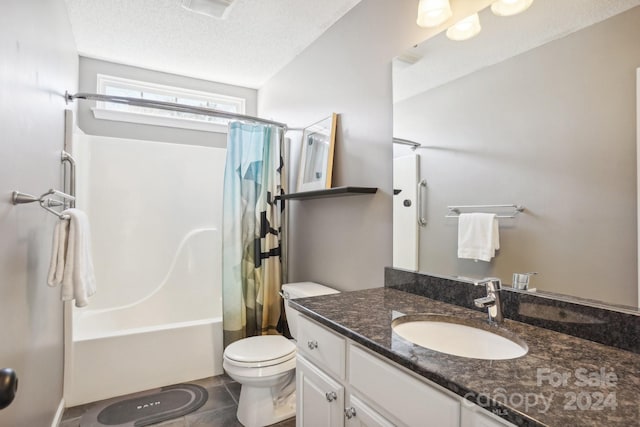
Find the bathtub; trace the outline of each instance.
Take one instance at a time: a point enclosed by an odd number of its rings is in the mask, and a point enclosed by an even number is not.
[[[68,407],[163,386],[222,374],[223,331],[219,286],[203,287],[200,282],[219,280],[219,265],[211,260],[220,249],[216,229],[198,229],[187,234],[180,245],[166,277],[153,292],[138,301],[119,307],[93,310],[77,309],[68,302],[65,311],[66,323],[72,325],[65,347],[65,405]]]
[[[222,374],[222,317],[190,322],[185,322],[122,332],[104,337],[98,337],[72,342],[71,355],[66,361],[65,378],[65,406],[69,407],[163,386]]]

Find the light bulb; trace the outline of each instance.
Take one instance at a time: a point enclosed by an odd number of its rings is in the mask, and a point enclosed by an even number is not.
[[[498,16],[510,16],[515,15],[524,11],[529,8],[533,1],[534,0],[499,0],[491,5],[491,9],[494,14]]]
[[[420,0],[418,10],[417,24],[422,27],[435,27],[441,24],[447,20],[452,16],[452,13],[449,0]]]
[[[447,30],[446,34],[449,39],[457,41],[461,41],[469,39],[477,35],[481,31],[481,27],[478,14],[476,13],[463,19],[455,24]]]

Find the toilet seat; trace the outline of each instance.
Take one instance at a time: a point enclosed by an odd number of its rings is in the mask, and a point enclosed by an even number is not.
[[[229,364],[237,367],[252,368],[257,368],[277,365],[288,361],[296,357],[296,346],[290,340],[278,335],[267,335],[265,336],[258,336],[242,339],[231,344],[224,350],[224,360]]]

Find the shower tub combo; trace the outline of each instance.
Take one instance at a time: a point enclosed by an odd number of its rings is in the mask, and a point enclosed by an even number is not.
[[[77,135],[74,142],[74,150],[79,159],[78,184],[78,207],[87,211],[91,222],[93,253],[98,290],[85,308],[76,308],[70,303],[65,303],[65,365],[64,398],[67,407],[167,385],[222,374],[221,238],[220,227],[225,150],[221,149]],[[143,168],[137,159],[145,158]]]

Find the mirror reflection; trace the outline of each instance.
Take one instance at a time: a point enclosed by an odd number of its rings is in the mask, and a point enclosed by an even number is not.
[[[301,158],[298,183],[298,191],[304,191],[317,190],[331,187],[333,156],[337,118],[337,114],[333,113],[331,116],[304,129]]]
[[[305,143],[307,147],[307,155],[305,159],[303,179],[303,183],[309,183],[321,180],[325,169],[326,157],[328,154],[328,145],[326,136],[317,133],[313,133],[305,137]]]
[[[489,8],[479,13],[482,31],[472,39],[457,43],[440,34],[402,53],[393,63],[394,113],[394,138],[417,142],[420,147],[394,143],[394,164],[417,163],[416,173],[400,184],[400,168],[394,167],[394,266],[449,276],[500,277],[505,284],[512,284],[514,274],[539,273],[528,276],[528,289],[580,297],[620,305],[638,307],[638,275],[636,177],[637,105],[636,82],[640,77],[640,24],[640,1],[603,2],[595,0],[536,0],[524,14],[508,17],[494,16]],[[459,257],[459,225],[461,213],[494,213],[498,216],[499,246],[489,262]],[[427,184],[419,207],[414,198],[407,196],[422,178]],[[416,261],[403,265],[400,253],[416,253]],[[426,216],[426,227],[417,226],[412,217]],[[504,206],[524,206],[517,216]],[[414,212],[413,216],[399,213],[403,209]],[[449,207],[463,207],[452,213]]]

